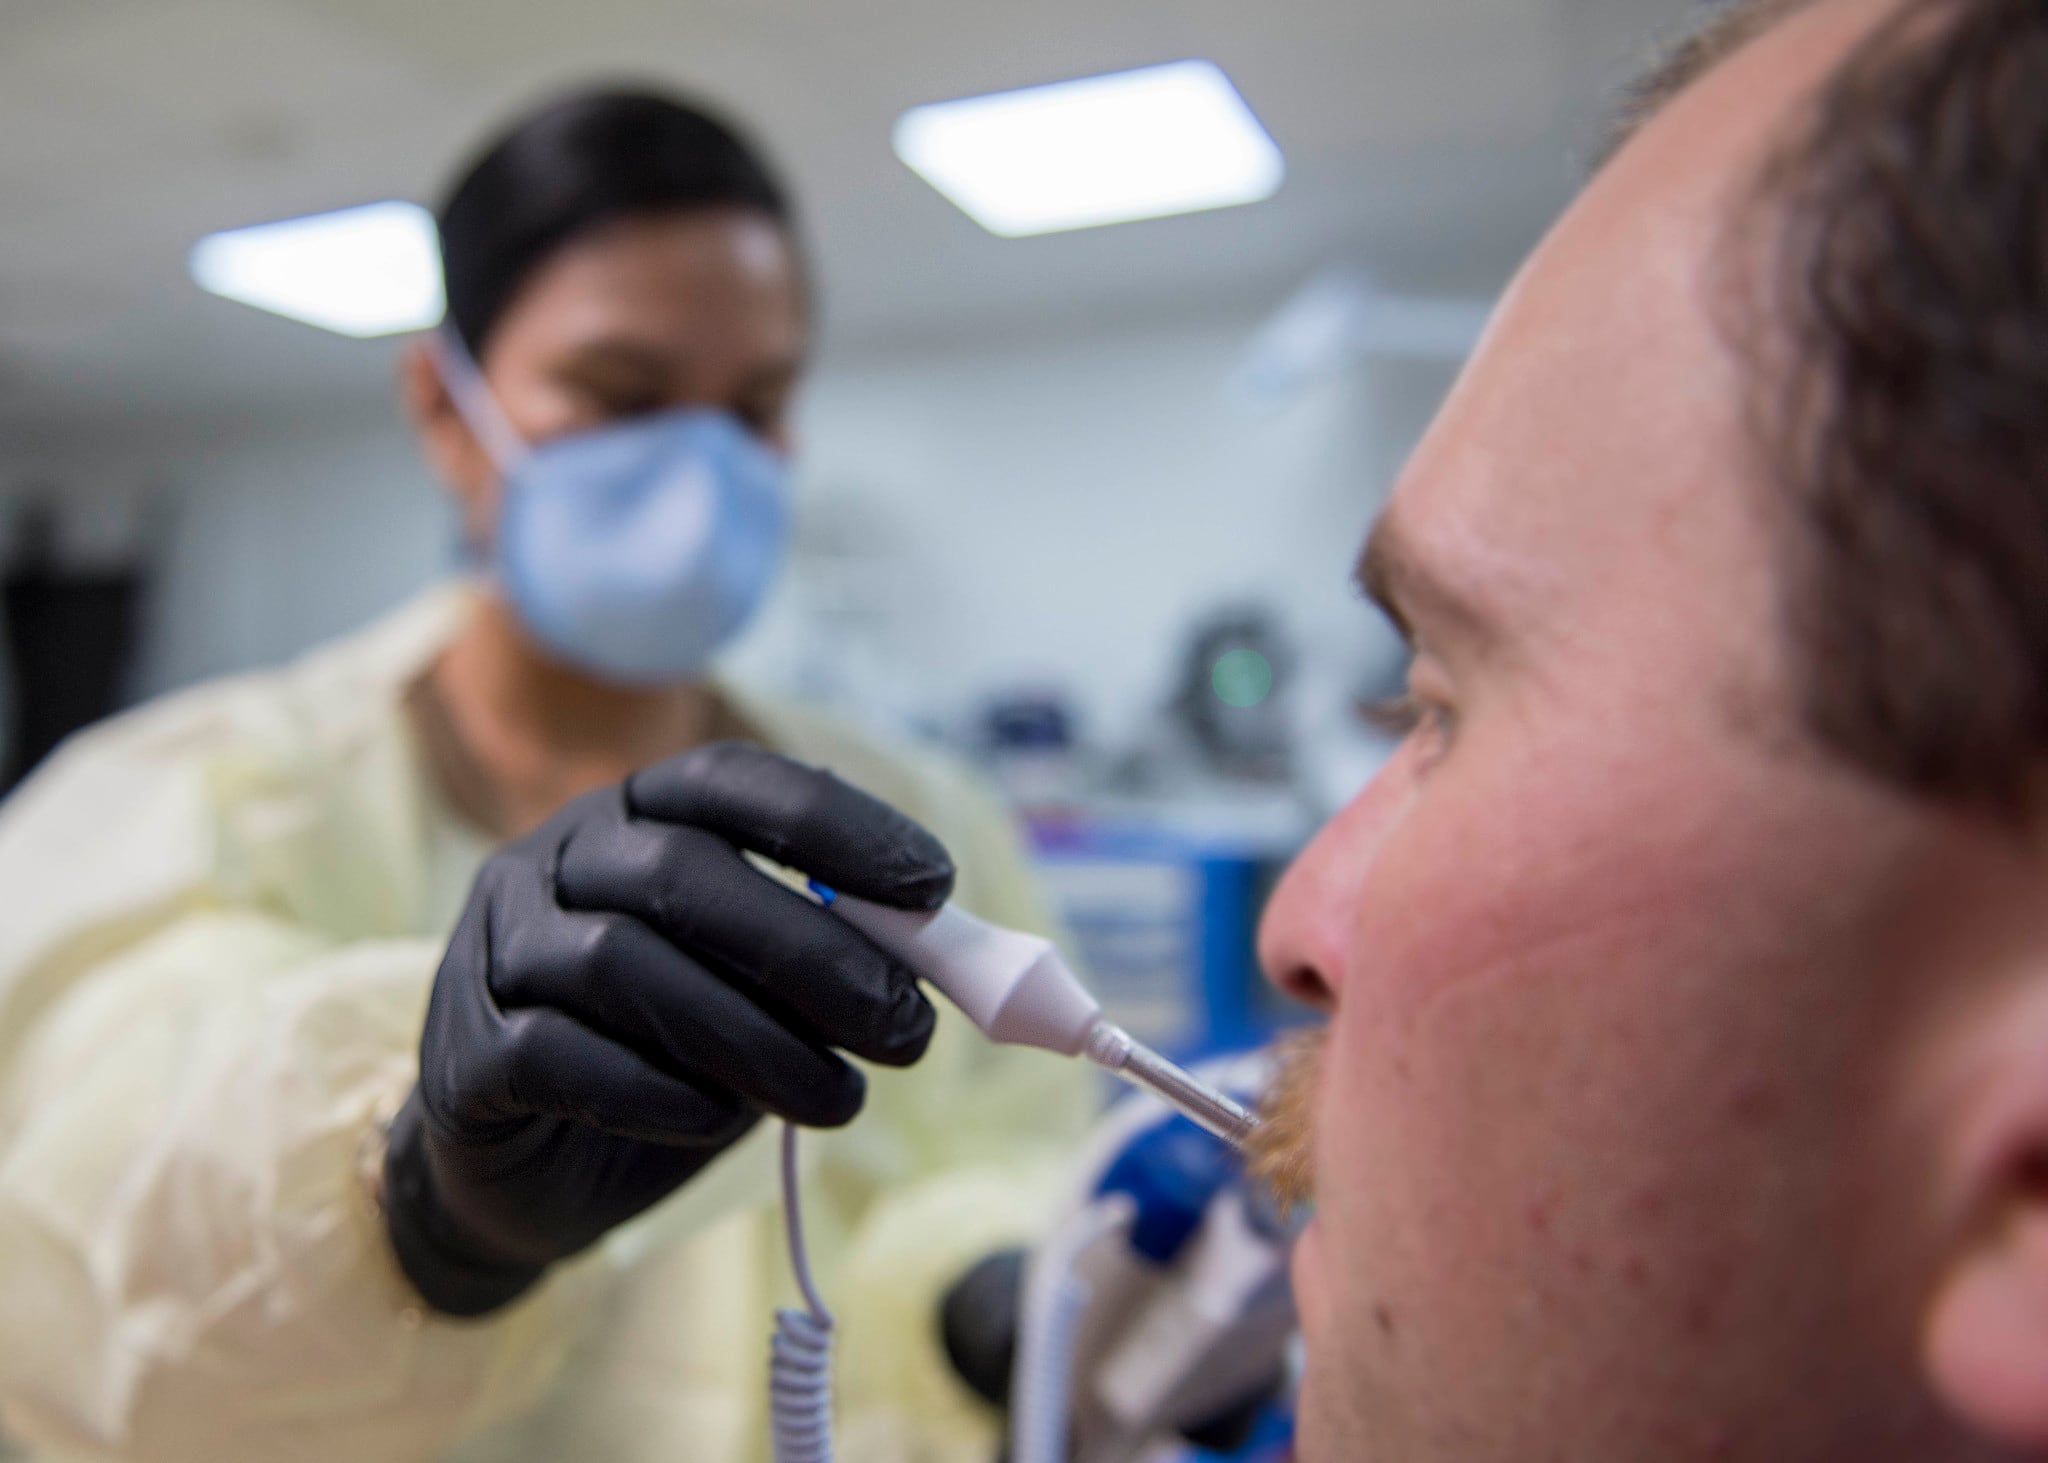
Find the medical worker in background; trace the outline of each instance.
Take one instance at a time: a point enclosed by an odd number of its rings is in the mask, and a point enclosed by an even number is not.
[[[284,668],[197,687],[90,730],[54,756],[0,814],[0,1414],[39,1459],[748,1459],[763,1455],[766,1328],[785,1285],[766,1112],[843,1128],[810,1143],[813,1241],[849,1333],[841,1375],[841,1456],[983,1462],[994,1425],[951,1376],[937,1342],[937,1298],[972,1257],[1031,1232],[1087,1105],[1080,1073],[1054,1059],[990,1046],[957,1018],[938,1018],[900,967],[740,859],[742,846],[898,904],[954,897],[999,922],[1043,929],[1047,918],[1005,815],[955,770],[717,680],[710,663],[768,589],[787,539],[791,399],[805,364],[811,312],[789,203],[763,161],[724,124],[656,94],[572,96],[518,121],[464,175],[440,212],[449,321],[403,360],[404,395],[426,456],[453,493],[480,573]],[[830,768],[919,820],[921,827],[803,763]]]

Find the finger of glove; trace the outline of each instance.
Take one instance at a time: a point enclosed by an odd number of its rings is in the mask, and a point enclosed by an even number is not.
[[[732,1092],[661,1072],[645,1058],[565,1017],[534,1021],[535,1012],[507,1012],[493,987],[493,965],[522,930],[541,930],[564,917],[554,903],[549,879],[536,850],[513,847],[493,856],[480,872],[433,983],[421,1040],[418,1091],[427,1122],[449,1140],[468,1148],[504,1144],[538,1117],[566,1118],[627,1137],[680,1146],[720,1146],[757,1114]]]
[[[496,939],[490,985],[507,1012],[532,1008],[560,1011],[667,1072],[740,1096],[775,1114],[809,1126],[835,1126],[851,1120],[864,1101],[864,1080],[849,1064],[783,1025],[775,1015],[627,914],[555,911],[551,918],[502,930]]]
[[[633,816],[701,827],[841,890],[875,902],[919,910],[938,908],[951,892],[955,868],[943,845],[913,819],[829,773],[744,743],[724,742],[698,748],[634,774],[626,783],[627,805]]]
[[[623,1138],[679,1147],[720,1147],[746,1129],[754,1113],[736,1096],[662,1071],[628,1047],[591,1030],[558,1010],[531,1008],[503,1012],[503,1039],[479,1066],[475,1079],[494,1086],[504,1110],[564,1119]]]
[[[794,1015],[820,1041],[882,1064],[905,1066],[924,1054],[937,1019],[911,971],[840,919],[757,871],[724,839],[698,828],[629,819],[625,824],[577,829],[560,851],[555,871],[555,894],[564,908],[613,911],[635,916],[678,947]]]

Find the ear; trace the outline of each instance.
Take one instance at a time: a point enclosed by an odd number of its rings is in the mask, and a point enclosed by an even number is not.
[[[408,343],[398,358],[398,381],[401,401],[424,456],[456,501],[467,539],[475,545],[489,544],[495,531],[499,486],[495,467],[456,406],[427,342],[418,338]]]
[[[1990,1033],[1969,1059],[1968,1096],[1957,1145],[1965,1220],[1927,1317],[1923,1348],[1933,1389],[1953,1413],[1988,1437],[2030,1451],[2048,1448],[2048,971],[2001,999]]]

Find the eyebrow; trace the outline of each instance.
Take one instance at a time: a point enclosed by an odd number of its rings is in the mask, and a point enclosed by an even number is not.
[[[1420,558],[1395,518],[1382,515],[1371,531],[1354,570],[1354,579],[1360,591],[1390,619],[1403,636],[1413,642],[1416,619],[1472,630],[1483,626],[1483,617]]]
[[[595,366],[600,369],[623,370],[639,374],[667,378],[683,364],[673,352],[624,335],[600,335],[575,345],[567,358],[567,365],[578,368]]]
[[[689,365],[689,359],[659,345],[651,344],[627,335],[601,335],[576,347],[570,359],[570,368],[622,369],[666,382]],[[789,384],[802,374],[804,362],[799,354],[767,361],[741,384],[742,392],[778,389]]]

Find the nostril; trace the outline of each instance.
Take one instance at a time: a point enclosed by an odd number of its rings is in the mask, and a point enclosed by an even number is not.
[[[1329,1011],[1334,1005],[1333,987],[1320,971],[1311,966],[1297,965],[1286,968],[1272,977],[1273,983],[1286,994],[1320,1011]]]

